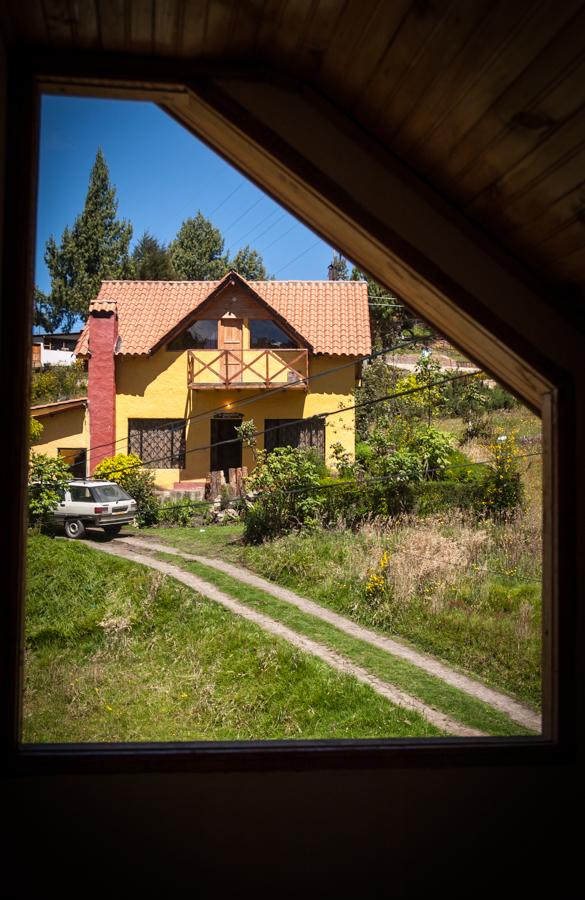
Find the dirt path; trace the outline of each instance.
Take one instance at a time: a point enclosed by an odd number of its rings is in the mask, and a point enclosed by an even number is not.
[[[538,733],[541,731],[541,716],[531,708],[470,678],[429,656],[397,641],[366,628],[339,614],[254,574],[248,570],[220,560],[187,553],[159,542],[130,537],[116,539],[116,544],[120,543],[154,552],[162,552],[198,562],[229,575],[244,583],[262,590],[333,626],[351,636],[409,662],[433,676],[506,714],[510,719]]]
[[[271,618],[249,608],[213,585],[176,566],[139,553],[132,549],[133,540],[119,539],[110,543],[82,542],[92,549],[139,563],[161,572],[183,583],[200,594],[222,605],[234,613],[251,621],[266,631],[285,640],[302,650],[318,658],[337,671],[354,677],[397,706],[415,711],[444,732],[458,736],[485,736],[482,732],[463,725],[395,687],[372,675],[364,669],[318,642],[299,634]],[[164,552],[169,551],[166,545],[148,545],[150,549],[164,548]],[[144,546],[147,542],[139,542]]]

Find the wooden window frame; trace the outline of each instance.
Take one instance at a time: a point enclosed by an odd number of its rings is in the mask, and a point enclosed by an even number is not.
[[[352,769],[566,764],[575,755],[575,610],[572,601],[576,570],[575,538],[570,525],[577,520],[573,479],[577,467],[574,443],[576,374],[546,357],[530,325],[521,322],[510,299],[521,298],[519,314],[534,300],[535,320],[545,307],[534,289],[498,251],[417,182],[386,153],[320,100],[298,93],[288,116],[279,115],[291,87],[258,77],[264,93],[254,93],[254,78],[240,79],[231,66],[226,76],[195,78],[189,61],[121,57],[108,60],[90,54],[20,54],[8,62],[6,178],[4,208],[2,293],[5,299],[1,362],[9,390],[6,414],[17,457],[5,518],[13,524],[4,553],[8,603],[2,613],[4,745],[12,770],[21,773],[88,773]],[[24,555],[26,544],[25,498],[34,248],[39,128],[40,91],[154,101],[335,246],[353,258],[382,283],[392,283],[408,303],[542,416],[544,445],[544,732],[540,738],[385,739],[352,741],[198,742],[174,744],[20,745],[22,670]],[[401,208],[400,231],[384,218],[390,208]],[[321,164],[321,155],[337,139],[338,152]],[[304,126],[300,127],[294,105],[303,104]],[[339,176],[337,165],[344,167],[344,182]],[[384,179],[384,191],[375,180]]]

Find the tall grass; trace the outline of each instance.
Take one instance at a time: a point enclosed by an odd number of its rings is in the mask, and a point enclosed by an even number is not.
[[[519,521],[501,525],[484,523],[480,529],[475,522],[461,514],[370,523],[354,533],[333,530],[293,534],[245,551],[246,562],[255,570],[361,622],[406,639],[497,686],[537,705],[540,701],[541,556],[540,529]]]

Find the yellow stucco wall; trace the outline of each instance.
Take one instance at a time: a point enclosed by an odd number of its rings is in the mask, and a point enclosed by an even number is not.
[[[32,449],[36,452],[46,454],[50,456],[58,456],[58,448],[69,449],[76,449],[87,448],[89,444],[89,436],[87,411],[85,407],[77,407],[72,409],[68,409],[37,417],[39,422],[43,425],[43,432],[39,441],[33,445]]]
[[[119,357],[116,361],[116,437],[118,452],[127,452],[128,420],[132,418],[162,418],[181,419],[227,409],[227,405],[261,393],[262,389],[238,390],[187,390],[187,352],[170,352],[163,348],[150,357]],[[242,406],[233,405],[233,412],[241,412],[246,420],[253,418],[258,430],[263,429],[266,418],[301,418],[351,405],[355,383],[355,366],[350,366],[342,371],[321,377],[311,384],[308,392],[296,389],[278,393]],[[177,481],[203,480],[210,469],[211,422],[209,418],[194,419],[187,422],[185,469],[155,469],[156,486],[169,488]],[[325,432],[326,463],[331,465],[331,445],[339,441],[353,456],[355,440],[355,419],[353,410],[328,417]],[[330,369],[350,361],[348,357],[315,357],[310,360],[310,375],[325,373]],[[251,451],[244,449],[243,464],[252,467]],[[203,445],[206,449],[194,451]],[[261,438],[258,446],[264,446]]]

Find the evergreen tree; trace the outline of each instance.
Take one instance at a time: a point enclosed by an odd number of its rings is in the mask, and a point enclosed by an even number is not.
[[[129,276],[131,269],[128,250],[132,232],[132,224],[116,218],[117,210],[116,189],[110,184],[108,168],[102,152],[99,147],[91,173],[83,211],[76,219],[72,228],[65,227],[59,246],[52,235],[46,244],[45,259],[51,278],[51,291],[46,304],[50,309],[53,322],[66,330],[70,330],[77,318],[85,316],[89,303],[98,293],[101,281],[105,279],[119,279]]]
[[[348,268],[346,259],[340,254],[334,253],[330,264],[328,268],[328,272],[329,280],[339,281],[340,280],[348,280],[349,278]]]
[[[229,263],[229,268],[235,271],[245,279],[256,281],[268,280],[268,275],[261,256],[256,250],[252,250],[248,244],[238,251]]]
[[[168,249],[146,230],[137,243],[132,254],[133,278],[140,280],[176,280],[177,276]]]
[[[195,217],[186,219],[182,224],[175,239],[170,243],[169,250],[172,264],[180,279],[192,281],[203,280],[214,280],[222,278],[229,269],[228,257],[224,250],[224,240],[219,230],[198,211]]]

